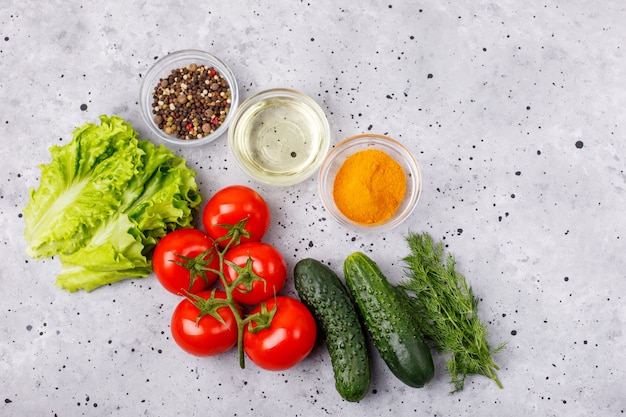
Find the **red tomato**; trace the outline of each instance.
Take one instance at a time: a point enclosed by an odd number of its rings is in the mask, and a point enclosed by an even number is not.
[[[266,370],[279,371],[293,367],[305,358],[311,351],[315,343],[317,331],[316,323],[312,314],[304,304],[296,299],[284,296],[269,299],[265,304],[268,312],[276,306],[275,314],[269,327],[261,330],[256,333],[250,330],[249,326],[245,326],[243,343],[246,354],[256,365]],[[262,305],[251,311],[251,315],[262,311]],[[256,322],[250,322],[252,328],[256,328]]]
[[[224,277],[229,284],[239,278],[243,280],[236,286],[232,294],[234,300],[242,304],[252,305],[261,303],[277,294],[284,286],[287,275],[286,263],[281,253],[271,245],[261,242],[249,242],[234,247],[227,252],[224,258]],[[235,265],[230,266],[229,262]]]
[[[207,267],[215,270],[219,270],[219,257],[216,249],[216,245],[212,238],[200,230],[189,228],[183,228],[169,233],[160,240],[156,246],[152,257],[153,269],[157,278],[166,289],[175,294],[180,294],[186,291],[195,294],[207,288],[217,280],[218,275],[212,272],[201,269]],[[201,254],[208,251],[210,252],[202,258]]]
[[[189,298],[182,299],[174,311],[171,321],[171,330],[174,341],[185,351],[196,356],[214,356],[230,350],[237,342],[237,323],[233,312],[229,306],[216,306],[201,300],[210,300],[213,291],[204,291],[195,296],[200,298],[193,301]],[[220,290],[214,290],[216,299],[226,299],[226,293]],[[216,312],[222,319],[224,323],[220,322],[217,318],[209,314],[210,310]],[[199,307],[193,303],[200,303]]]
[[[269,227],[270,221],[270,213],[268,205],[258,193],[250,188],[239,185],[233,185],[225,188],[217,192],[207,203],[204,209],[202,219],[205,230],[221,247],[225,247],[232,238],[223,238],[229,232],[229,228],[220,225],[234,226],[246,219],[244,229],[240,236],[239,244],[251,241],[260,241]]]

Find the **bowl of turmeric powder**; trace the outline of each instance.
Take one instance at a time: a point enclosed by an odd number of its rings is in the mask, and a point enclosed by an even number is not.
[[[331,216],[341,224],[355,231],[378,231],[392,229],[404,221],[415,210],[421,191],[421,175],[418,163],[408,149],[398,141],[383,135],[371,134],[364,134],[348,138],[336,145],[329,153],[320,168],[318,182],[319,192],[324,206]]]

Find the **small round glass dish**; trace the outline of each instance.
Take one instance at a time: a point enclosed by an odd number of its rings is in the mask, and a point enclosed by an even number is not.
[[[200,146],[214,141],[226,132],[239,102],[238,86],[234,75],[227,65],[215,56],[201,50],[181,50],[159,58],[145,75],[140,89],[140,107],[142,116],[151,134],[168,144],[184,147]]]
[[[332,149],[322,164],[318,179],[318,188],[323,205],[333,218],[345,227],[358,232],[387,231],[399,225],[414,211],[421,193],[421,173],[417,162],[409,150],[399,142],[386,136],[374,134],[363,134],[346,139]],[[389,207],[394,208],[380,221],[363,221],[355,215],[367,206],[374,211],[380,211],[381,206],[386,204],[376,204],[377,201],[383,202],[388,201],[389,196],[371,195],[378,192],[389,193],[391,189],[395,189],[395,197],[401,198]],[[355,162],[355,158],[363,157],[364,153],[377,154],[375,158],[371,156],[368,164],[360,164],[360,168],[354,169],[346,176],[347,168],[342,175],[350,182],[350,195],[340,194],[339,190],[335,196],[338,174],[348,159]],[[379,176],[378,172],[387,171],[391,162],[395,167],[395,176]],[[352,210],[340,209],[339,199],[347,200]],[[387,162],[387,168],[381,170],[372,167],[382,163],[380,154]],[[402,189],[402,179],[405,180],[404,192],[397,191]],[[373,150],[382,152],[363,152]],[[378,185],[371,184],[378,181]]]
[[[272,186],[290,186],[304,181],[317,171],[326,155],[330,145],[330,130],[326,116],[318,104],[308,96],[291,89],[278,88],[260,92],[245,100],[237,110],[230,125],[228,136],[230,150],[241,169],[257,181]]]

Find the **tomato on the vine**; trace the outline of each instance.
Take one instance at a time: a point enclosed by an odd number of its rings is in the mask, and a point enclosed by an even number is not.
[[[290,368],[302,361],[312,351],[316,339],[317,329],[315,320],[309,309],[301,301],[285,296],[278,296],[268,300],[252,311],[249,315],[262,314],[261,319],[251,321],[244,329],[243,343],[246,355],[259,367],[267,370],[278,371]],[[270,312],[271,322],[265,329],[265,312]]]
[[[186,291],[195,294],[207,288],[217,280],[218,276],[214,271],[219,270],[220,261],[217,251],[217,246],[211,237],[198,229],[185,228],[173,231],[164,236],[157,244],[152,255],[153,269],[157,278],[166,289],[175,294],[180,294]]]
[[[230,306],[218,303],[220,299],[226,299],[226,293],[220,290],[200,292],[196,295],[189,295],[180,302],[174,311],[171,321],[171,332],[174,340],[186,352],[199,356],[214,356],[228,351],[237,343],[238,335],[238,328],[235,316]],[[220,318],[218,321],[217,314]]]
[[[232,295],[235,300],[242,304],[253,305],[258,304],[276,295],[284,286],[287,275],[286,263],[281,253],[272,245],[262,242],[249,242],[234,247],[227,252],[224,257],[224,277],[227,283],[231,284],[237,280],[238,283],[233,290]]]
[[[207,203],[203,211],[202,222],[207,233],[222,247],[226,247],[232,238],[235,238],[235,244],[261,240],[269,227],[270,221],[270,210],[265,200],[255,191],[248,187],[240,185],[233,185],[222,189],[215,193]],[[241,231],[237,230],[237,226],[245,221],[245,225]],[[226,236],[234,227],[237,231],[231,236]]]

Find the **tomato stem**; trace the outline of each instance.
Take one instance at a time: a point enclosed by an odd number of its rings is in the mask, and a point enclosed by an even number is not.
[[[235,315],[238,328],[237,341],[238,354],[240,367],[241,369],[245,369],[245,358],[243,346],[244,323],[240,316],[237,314]]]
[[[235,286],[234,287],[235,281],[230,285],[225,277],[224,266],[224,259],[225,255],[232,246],[237,244],[236,239],[231,239],[222,250],[218,250],[219,264],[219,268],[218,275],[220,282],[225,290],[227,303],[233,313],[237,327],[237,346],[240,368],[245,369],[245,358],[243,346],[243,337],[245,321],[242,317],[241,312],[238,308],[235,302],[232,294],[234,290]],[[243,223],[245,226],[245,221]]]

